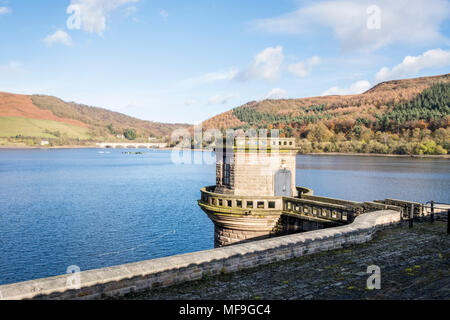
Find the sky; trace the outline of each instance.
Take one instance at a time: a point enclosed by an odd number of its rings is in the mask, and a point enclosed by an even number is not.
[[[64,100],[105,108],[150,121],[194,124],[251,101],[258,101],[270,98],[299,98],[325,95],[362,93],[381,81],[450,73],[450,2],[443,0],[298,1],[292,0],[222,0],[161,1],[151,0],[0,0],[0,91],[27,94],[44,94],[56,96]]]

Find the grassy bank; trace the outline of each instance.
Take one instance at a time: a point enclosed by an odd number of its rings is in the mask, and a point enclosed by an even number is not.
[[[66,136],[67,138],[74,139],[86,140],[91,138],[87,128],[77,126],[55,121],[15,117],[0,117],[0,137],[7,138],[34,137],[32,138],[54,139],[59,138],[62,136]]]

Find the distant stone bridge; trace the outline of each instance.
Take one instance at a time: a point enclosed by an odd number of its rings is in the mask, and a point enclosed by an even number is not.
[[[166,143],[128,143],[130,142],[124,143],[126,142],[112,143],[106,142],[104,143],[97,143],[97,145],[101,148],[127,148],[146,149],[155,148],[165,148],[169,145]]]

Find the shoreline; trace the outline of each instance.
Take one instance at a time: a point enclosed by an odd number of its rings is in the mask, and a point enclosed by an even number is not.
[[[299,153],[298,155],[325,156],[349,156],[372,157],[391,157],[408,158],[439,159],[443,159],[450,160],[450,155],[411,155],[389,154],[365,153],[346,153],[330,152],[316,153]],[[9,145],[11,146],[4,145],[0,145],[0,150],[5,150],[9,149],[16,150],[48,150],[71,149],[109,149],[107,148],[101,148],[97,146],[76,146],[72,145],[62,146],[47,147],[37,146],[29,146]],[[155,150],[170,151],[175,149],[173,148],[156,148],[148,150]],[[194,151],[211,151],[209,150],[191,150]]]
[[[32,146],[11,145],[7,146],[8,145],[0,145],[0,150],[3,149],[18,149],[29,150],[40,149],[44,150],[53,149],[103,149],[96,146],[56,146],[52,147]]]
[[[450,159],[450,155],[408,155],[392,154],[388,154],[366,153],[341,153],[333,152],[327,153],[323,152],[325,153],[306,153],[301,155],[314,155],[335,156],[351,156],[372,157],[391,157],[412,158],[422,158],[443,159]]]

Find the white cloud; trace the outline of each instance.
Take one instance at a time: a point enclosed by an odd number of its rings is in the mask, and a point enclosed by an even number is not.
[[[12,11],[9,7],[5,7],[4,6],[0,7],[0,15],[8,14],[12,12]]]
[[[19,61],[12,61],[10,62],[9,62],[8,66],[10,69],[17,70],[22,68],[23,67],[23,63]]]
[[[225,71],[207,73],[202,75],[185,80],[184,83],[190,85],[196,85],[216,82],[221,81],[229,81],[238,79],[244,81],[257,78],[273,81],[280,79],[280,68],[284,58],[283,53],[283,47],[278,46],[276,47],[268,47],[256,55],[249,67],[242,71],[235,67],[230,68]]]
[[[0,65],[0,72],[5,73],[14,73],[23,72],[24,70],[24,66],[23,62],[19,61],[11,61],[4,65]]]
[[[137,7],[135,6],[130,6],[125,9],[125,15],[128,17],[134,15],[137,11]]]
[[[71,46],[72,44],[72,40],[69,34],[68,35],[65,31],[59,30],[56,31],[56,32],[52,34],[47,36],[43,41],[49,46],[52,46],[53,44],[58,43],[63,44],[67,46]]]
[[[265,49],[256,55],[250,67],[249,67],[243,72],[238,77],[243,80],[247,80],[253,78],[259,78],[264,79],[270,81],[277,81],[280,77],[280,68],[284,58],[282,45],[275,47],[269,47]]]
[[[201,75],[197,77],[192,78],[185,80],[186,83],[194,85],[209,83],[217,82],[220,81],[233,80],[238,75],[239,71],[238,69],[233,67],[234,68],[229,68],[228,70],[219,72],[212,72]]]
[[[126,4],[139,2],[139,0],[71,0],[71,4],[68,8],[68,12],[71,8],[72,9],[77,12],[79,12],[79,16],[81,24],[80,27],[85,31],[91,33],[96,33],[99,35],[103,35],[103,33],[106,29],[106,23],[108,15],[113,11],[118,8]]]
[[[162,9],[159,14],[160,14],[160,15],[165,23],[167,23],[169,14],[166,10]]]
[[[422,69],[430,68],[435,67],[444,67],[450,65],[450,50],[443,50],[439,48],[435,49],[429,50],[418,56],[405,56],[404,61],[391,69],[384,67],[375,75],[375,79],[376,83],[388,80],[398,79],[404,77],[417,75]]]
[[[188,99],[183,103],[187,106],[190,106],[198,103],[199,102],[195,99]]]
[[[287,91],[283,89],[279,88],[274,88],[267,94],[266,99],[282,99],[286,97],[287,93]]]
[[[235,78],[238,73],[239,72],[237,68],[230,68],[229,70],[222,72],[213,72],[205,74],[200,78],[205,82],[214,82],[218,81],[231,80]]]
[[[345,51],[357,50],[362,49],[366,51],[374,50],[390,44],[406,43],[420,45],[445,41],[449,41],[440,31],[440,24],[450,17],[450,2],[443,0],[417,0],[413,1],[405,0],[366,0],[357,2],[341,1],[311,2],[295,11],[278,17],[256,20],[251,23],[255,28],[274,33],[299,34],[310,35],[315,31],[332,30],[334,35],[341,43],[341,48]],[[376,5],[380,10],[380,28],[369,28],[368,23],[374,16],[373,12],[367,10],[372,5]]]
[[[322,96],[335,95],[346,95],[359,94],[364,92],[370,89],[371,88],[371,84],[366,80],[362,80],[354,83],[349,86],[351,87],[345,88],[333,87],[329,89],[322,94]]]
[[[293,74],[300,78],[303,78],[309,75],[312,71],[313,67],[319,65],[321,61],[319,57],[318,56],[314,56],[304,61],[289,65],[288,70]]]
[[[208,104],[211,105],[226,104],[230,101],[238,98],[241,96],[237,93],[235,93],[225,96],[216,95],[212,97],[208,100]]]

